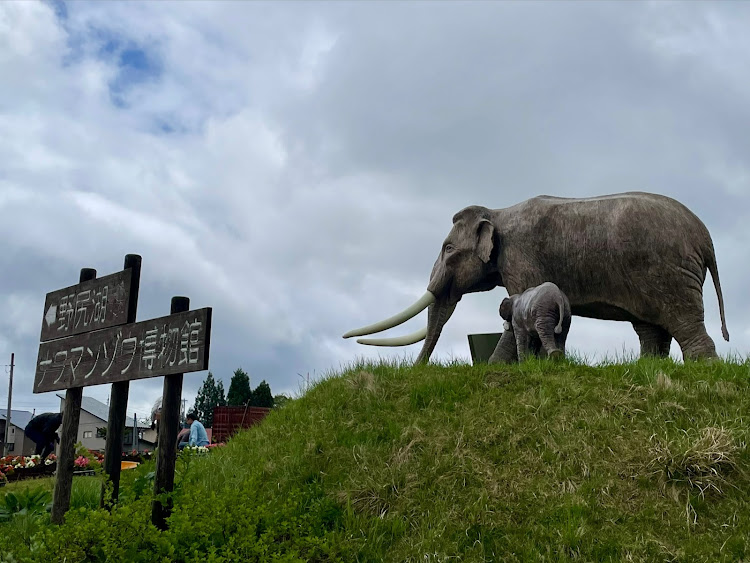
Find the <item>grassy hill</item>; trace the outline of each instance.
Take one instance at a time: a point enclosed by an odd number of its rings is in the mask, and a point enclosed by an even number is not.
[[[209,455],[180,462],[174,512],[169,532],[158,532],[148,524],[150,495],[145,472],[125,472],[121,507],[111,513],[86,509],[72,511],[61,531],[44,526],[28,541],[14,548],[16,560],[172,560],[242,560],[441,561],[618,560],[733,561],[750,558],[750,427],[750,362],[682,363],[649,360],[592,367],[572,362],[531,361],[514,366],[359,364],[325,378],[305,394]]]

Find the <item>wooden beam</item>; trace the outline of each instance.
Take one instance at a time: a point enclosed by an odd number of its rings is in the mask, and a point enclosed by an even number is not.
[[[75,446],[79,424],[83,387],[74,387],[66,391],[60,442],[60,450],[57,465],[51,516],[52,524],[63,524],[64,516],[70,505],[74,464]],[[80,282],[96,279],[96,269],[85,268],[80,271]]]
[[[172,507],[172,501],[170,497],[165,504],[157,498],[163,493],[171,493],[174,488],[174,476],[177,451],[176,441],[178,432],[181,394],[182,392],[183,374],[173,374],[165,376],[164,382],[161,414],[159,428],[156,469],[154,492],[157,497],[152,503],[152,523],[158,528],[164,531],[167,527],[167,519],[171,513]],[[171,303],[171,314],[189,311],[189,297],[173,297]]]
[[[121,457],[129,391],[129,380],[112,383],[111,390],[105,448],[104,469],[112,486],[111,503],[117,502],[119,495],[119,487],[121,467]],[[124,261],[124,270],[130,270],[130,299],[127,305],[127,323],[136,323],[142,257],[134,254],[127,254]],[[106,500],[106,482],[102,488],[100,506],[110,505]]]

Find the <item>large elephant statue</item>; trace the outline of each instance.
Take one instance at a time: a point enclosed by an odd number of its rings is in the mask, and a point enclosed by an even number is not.
[[[630,322],[639,337],[641,355],[668,356],[672,338],[676,338],[686,359],[717,357],[715,346],[705,329],[702,291],[707,269],[711,273],[718,299],[723,338],[728,341],[723,300],[712,239],[704,223],[680,202],[665,196],[640,191],[586,198],[535,197],[510,207],[494,210],[479,206],[468,206],[454,215],[452,228],[444,242],[432,271],[426,293],[411,307],[381,322],[348,332],[343,338],[372,334],[399,325],[428,307],[427,328],[404,337],[379,339],[363,338],[358,343],[385,346],[401,346],[425,340],[416,362],[428,362],[443,328],[463,295],[504,286],[511,295],[548,281],[555,283],[568,297],[573,315]],[[511,350],[512,331],[505,331],[495,351]]]

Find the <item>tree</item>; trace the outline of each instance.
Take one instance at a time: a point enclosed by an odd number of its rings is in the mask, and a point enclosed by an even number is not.
[[[264,379],[253,392],[251,402],[251,406],[272,408],[274,404],[274,399],[271,393],[270,387]]]
[[[292,399],[288,396],[284,394],[280,394],[273,397],[274,403],[274,408],[279,409],[283,407],[291,401]]]
[[[213,411],[214,407],[226,404],[226,399],[224,398],[223,381],[216,383],[210,370],[208,375],[199,389],[196,398],[193,408],[201,421],[206,427],[211,427],[213,420]]]
[[[243,406],[247,404],[252,397],[252,392],[250,386],[250,382],[248,374],[238,367],[235,371],[230,382],[230,386],[227,395],[227,404],[230,406]]]
[[[217,406],[225,406],[227,405],[227,401],[223,384],[223,380],[219,380],[216,387],[217,387],[219,402]]]

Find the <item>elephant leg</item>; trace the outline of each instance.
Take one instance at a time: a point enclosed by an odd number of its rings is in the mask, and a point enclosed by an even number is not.
[[[513,330],[507,330],[502,333],[501,337],[496,346],[496,347],[488,361],[489,364],[504,363],[514,363],[518,362],[517,347]]]
[[[549,358],[556,359],[562,356],[562,351],[558,348],[555,336],[554,329],[556,322],[546,318],[541,318],[536,321],[535,326],[543,348]]]
[[[514,332],[516,340],[518,355],[519,362],[522,362],[529,354],[530,340],[530,336],[529,332],[524,329],[520,327],[514,326]]]
[[[560,334],[554,334],[557,349],[561,350],[564,357],[566,350],[566,343],[568,335],[570,329],[571,321],[570,317],[568,317],[563,320],[562,326],[562,330]]]
[[[671,322],[668,329],[680,346],[683,354],[683,359],[692,360],[711,358],[718,358],[713,340],[708,335],[706,331],[701,310],[701,315],[684,316]]]
[[[672,337],[665,329],[657,325],[639,321],[631,323],[639,338],[640,342],[640,353],[641,357],[648,356],[667,357],[669,354]]]
[[[543,358],[546,357],[546,352],[542,344],[541,340],[537,337],[532,336],[530,339],[529,349],[531,354],[537,357]]]

